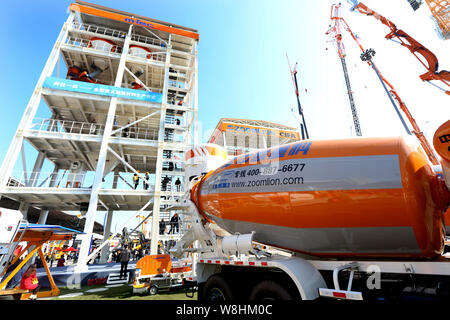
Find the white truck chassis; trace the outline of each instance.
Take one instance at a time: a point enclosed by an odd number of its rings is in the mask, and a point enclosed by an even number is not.
[[[354,300],[363,300],[363,296],[378,299],[383,299],[404,294],[432,297],[450,296],[450,258],[443,256],[436,260],[352,260],[322,259],[315,257],[292,254],[270,254],[269,252],[257,249],[253,240],[253,234],[237,235],[230,235],[212,223],[204,225],[195,205],[189,200],[184,200],[183,206],[188,207],[187,214],[191,215],[192,229],[180,240],[171,252],[176,256],[188,251],[199,255],[194,267],[200,300],[258,299],[292,299],[313,300],[319,297]]]

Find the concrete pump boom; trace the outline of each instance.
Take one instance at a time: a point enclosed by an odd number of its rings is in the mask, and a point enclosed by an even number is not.
[[[352,6],[351,11],[357,11],[368,16],[372,16],[388,27],[392,31],[385,36],[386,39],[397,38],[401,45],[409,49],[409,50],[422,64],[428,71],[420,76],[421,79],[428,82],[434,80],[439,80],[449,87],[450,87],[450,72],[445,70],[438,71],[438,59],[432,52],[402,30],[398,29],[395,24],[383,16],[372,10],[362,3],[361,3],[356,0],[346,0],[353,5]],[[447,94],[450,95],[450,90],[446,90],[432,84],[442,90]],[[427,62],[427,64],[422,61],[418,54],[422,56]]]
[[[345,28],[356,42],[362,52],[361,57],[362,60],[367,62],[369,66],[371,66],[376,73],[388,95],[389,98],[392,104],[408,134],[410,134],[410,132],[397,107],[392,97],[394,97],[397,101],[401,109],[407,117],[409,121],[413,128],[412,132],[416,135],[429,159],[434,165],[438,165],[439,161],[436,155],[431,146],[420,129],[418,125],[407,107],[400,97],[391,83],[386,80],[386,79],[381,73],[372,60],[372,58],[375,53],[374,49],[365,50],[348,25],[344,19],[340,18]]]
[[[303,110],[300,103],[299,92],[297,77],[297,72],[296,68],[297,66],[297,62],[295,65],[293,71],[291,68],[288,56],[286,55],[287,59],[292,79],[294,85],[295,93],[297,101],[298,111],[302,119],[302,121],[300,124],[300,128],[302,136],[302,140],[309,139],[309,136],[304,116]]]

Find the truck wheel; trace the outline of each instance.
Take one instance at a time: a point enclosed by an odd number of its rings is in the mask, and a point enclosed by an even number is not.
[[[224,279],[224,278],[218,275],[212,275],[207,281],[204,287],[204,300],[207,301],[213,302],[228,301],[233,300],[233,296],[232,291],[230,287]]]
[[[152,295],[156,295],[158,292],[158,288],[155,286],[151,286],[149,289],[149,294]]]
[[[269,280],[265,280],[256,285],[252,292],[250,296],[250,300],[268,301],[277,300],[293,300],[292,295],[288,291],[278,284]]]

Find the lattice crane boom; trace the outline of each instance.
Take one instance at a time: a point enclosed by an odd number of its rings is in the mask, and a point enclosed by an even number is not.
[[[357,136],[361,136],[362,134],[360,126],[359,119],[356,107],[354,101],[350,81],[346,64],[345,57],[346,56],[344,42],[343,44],[340,25],[343,19],[340,15],[340,4],[333,4],[331,8],[330,18],[334,24],[330,25],[330,29],[325,33],[328,35],[332,35],[336,43],[338,53],[341,63],[343,69],[344,77],[346,83],[347,91],[348,96],[354,124],[355,130]]]
[[[441,31],[442,35],[444,39],[450,39],[450,0],[425,0],[429,8]]]

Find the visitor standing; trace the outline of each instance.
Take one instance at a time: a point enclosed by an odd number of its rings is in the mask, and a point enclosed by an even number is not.
[[[130,259],[130,252],[128,248],[128,245],[124,245],[124,247],[121,251],[120,258],[121,265],[120,274],[120,278],[122,278],[122,274],[124,276],[126,276],[128,271],[127,268],[128,263]]]

